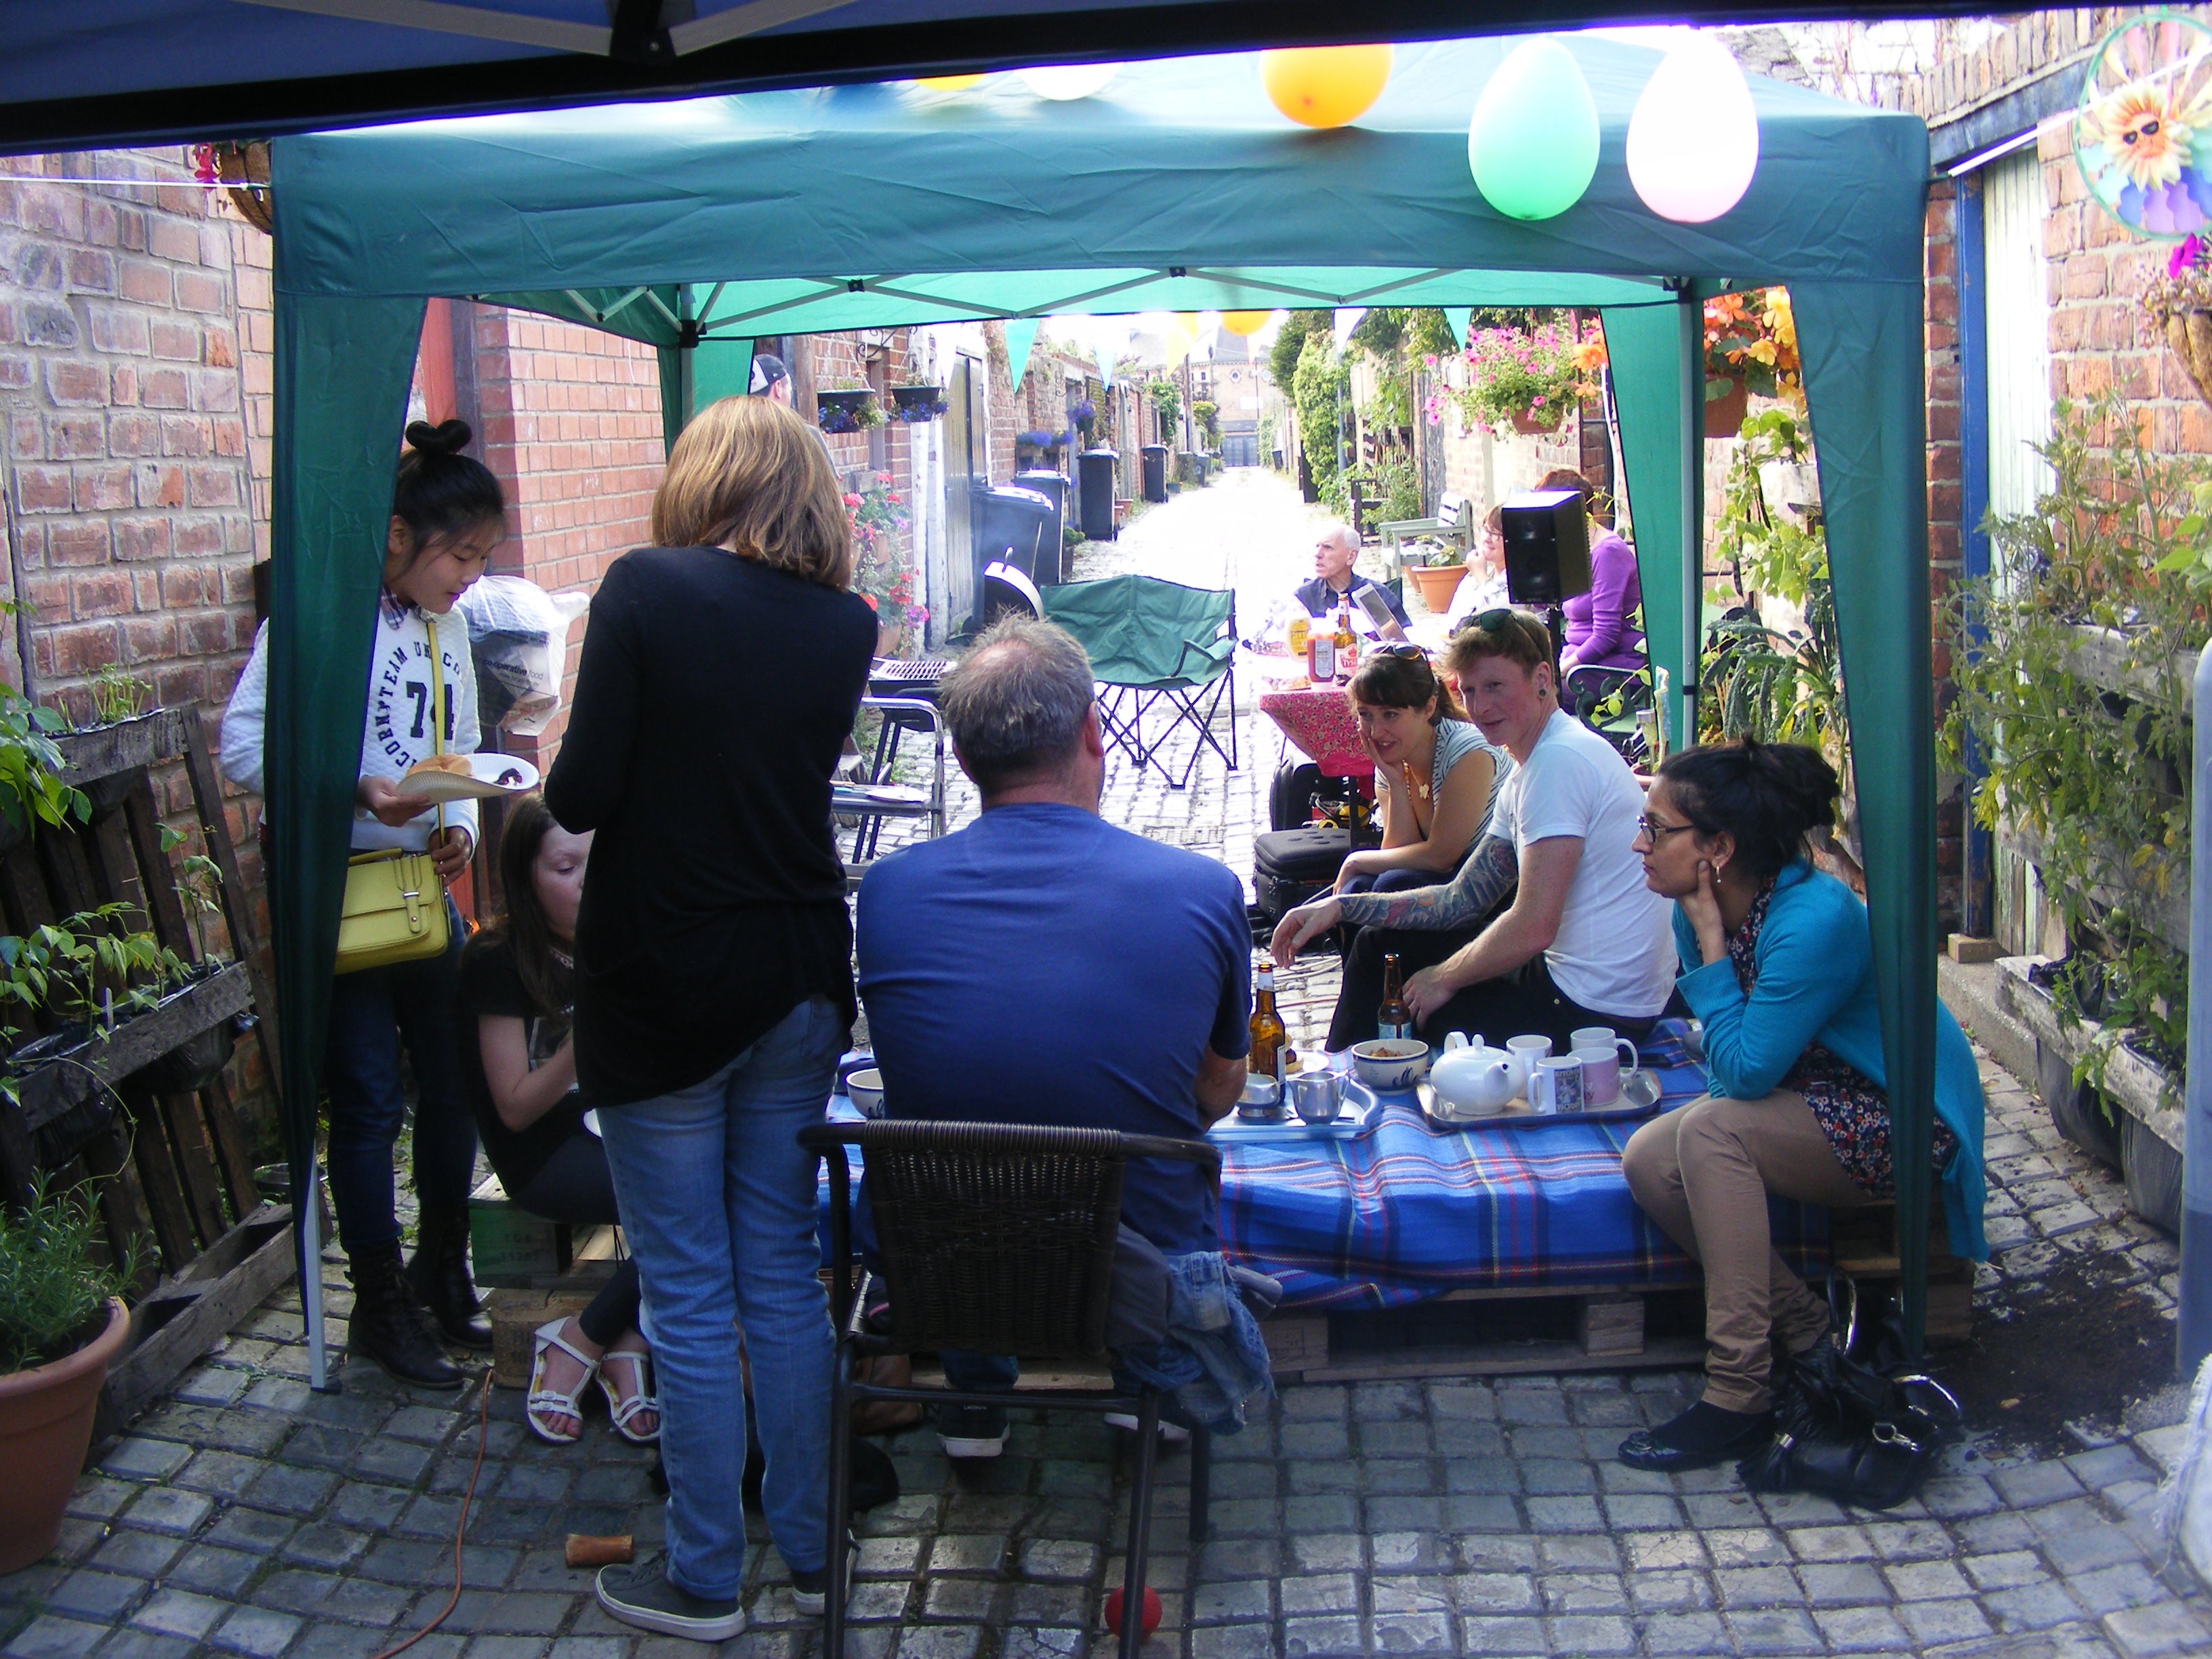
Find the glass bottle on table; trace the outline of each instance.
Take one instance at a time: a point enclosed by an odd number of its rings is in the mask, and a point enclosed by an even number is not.
[[[1348,681],[1357,666],[1358,637],[1351,619],[1349,600],[1340,606],[1334,635],[1335,678],[1340,681]]]
[[[1306,659],[1309,680],[1316,686],[1333,682],[1336,675],[1335,637],[1325,617],[1316,617],[1311,620],[1306,644]]]
[[[1377,1039],[1411,1039],[1414,1034],[1412,1012],[1403,996],[1401,962],[1396,953],[1386,953],[1383,959],[1383,988],[1377,1015]]]
[[[1273,958],[1263,956],[1255,972],[1254,1006],[1249,1023],[1250,1047],[1248,1058],[1248,1070],[1255,1074],[1273,1078],[1279,1076],[1279,1058],[1287,1038],[1286,1029],[1276,1010]]]
[[[1292,617],[1288,625],[1287,638],[1288,654],[1295,659],[1306,657],[1311,627],[1311,619],[1300,607]]]

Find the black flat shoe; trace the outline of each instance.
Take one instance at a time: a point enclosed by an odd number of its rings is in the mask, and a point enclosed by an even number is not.
[[[1699,1401],[1665,1424],[1632,1434],[1620,1444],[1618,1460],[1629,1467],[1653,1472],[1673,1473],[1710,1468],[1752,1454],[1764,1445],[1773,1431],[1774,1417],[1771,1410],[1746,1414]]]

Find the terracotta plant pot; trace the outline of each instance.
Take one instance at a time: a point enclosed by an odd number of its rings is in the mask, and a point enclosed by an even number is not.
[[[1447,610],[1457,588],[1466,574],[1467,566],[1463,565],[1443,567],[1409,567],[1404,574],[1419,589],[1425,606],[1431,614],[1443,615]]]
[[[1546,411],[1521,410],[1513,413],[1511,423],[1515,431],[1524,435],[1549,435],[1556,433],[1563,422],[1566,406],[1562,403]]]
[[[111,1360],[120,1352],[131,1332],[129,1311],[121,1300],[110,1298],[108,1323],[98,1337],[75,1352],[48,1364],[0,1376],[0,1467],[9,1470],[9,1498],[0,1505],[0,1576],[14,1572],[40,1559],[54,1548],[65,1506],[85,1460],[99,1396]]]
[[[1705,404],[1705,435],[1709,438],[1733,438],[1738,436],[1747,413],[1748,390],[1743,380],[1736,378],[1727,382],[1725,390],[1717,396],[1709,396]],[[1708,392],[1712,389],[1709,380]]]
[[[897,656],[903,634],[903,623],[885,622],[879,619],[876,653],[878,658],[891,658]]]

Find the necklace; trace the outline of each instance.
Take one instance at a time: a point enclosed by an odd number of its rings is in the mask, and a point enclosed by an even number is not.
[[[564,970],[573,971],[574,965],[573,956],[558,946],[549,944],[549,952],[557,965]]]

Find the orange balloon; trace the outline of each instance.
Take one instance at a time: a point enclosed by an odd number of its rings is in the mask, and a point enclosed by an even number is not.
[[[944,76],[917,78],[915,85],[934,91],[954,92],[967,90],[981,84],[988,77],[982,74],[965,74]]]
[[[1346,125],[1367,111],[1380,95],[1390,76],[1394,53],[1389,45],[1269,50],[1261,55],[1262,83],[1273,104],[1290,119],[1322,130]]]
[[[1235,336],[1248,337],[1255,334],[1265,326],[1273,312],[1264,310],[1229,312],[1221,313],[1222,326]]]

